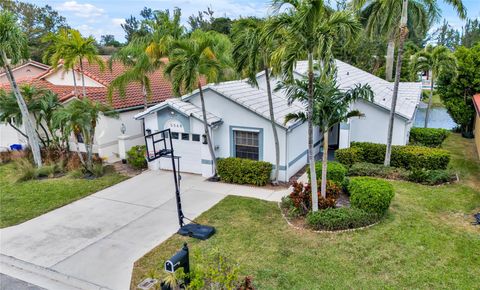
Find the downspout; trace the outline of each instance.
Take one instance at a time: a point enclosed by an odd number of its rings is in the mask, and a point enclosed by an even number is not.
[[[289,172],[289,168],[288,151],[288,141],[289,129],[286,129],[285,132],[285,167],[285,181],[288,182],[289,182],[288,174]]]

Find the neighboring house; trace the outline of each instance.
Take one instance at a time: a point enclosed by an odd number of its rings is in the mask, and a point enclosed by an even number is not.
[[[480,94],[477,94],[473,96],[473,101],[476,112],[475,118],[474,129],[474,134],[475,142],[477,150],[480,159]]]
[[[88,98],[92,100],[109,104],[119,112],[119,118],[115,119],[102,116],[97,125],[94,143],[94,152],[109,162],[113,162],[125,157],[123,152],[134,145],[144,144],[142,128],[142,122],[135,120],[133,116],[144,110],[144,102],[141,85],[133,83],[126,87],[125,97],[121,97],[115,92],[110,103],[107,93],[108,87],[112,80],[123,73],[127,68],[119,62],[112,63],[112,71],[107,67],[108,56],[103,56],[105,63],[105,68],[102,72],[97,64],[91,65],[84,61],[85,84]],[[77,86],[77,93],[75,97],[72,70],[65,71],[61,65],[56,69],[50,68],[34,78],[24,81],[19,81],[20,86],[26,83],[51,90],[58,94],[60,101],[66,104],[76,98],[82,98],[82,81],[79,69],[75,69],[75,74]],[[149,106],[155,104],[172,97],[172,91],[170,83],[164,77],[162,71],[158,70],[150,76],[152,93],[148,101]],[[80,150],[84,152],[84,145],[80,143]],[[119,149],[119,140],[125,148]],[[5,84],[4,88],[9,89],[9,84]]]
[[[204,90],[207,116],[217,158],[238,157],[267,161],[274,164],[275,156],[273,134],[269,117],[267,93],[264,89],[264,75],[260,72],[257,76],[260,88],[255,88],[244,80],[205,85]],[[203,134],[201,105],[198,90],[179,99],[171,99],[154,106],[134,117],[144,121],[146,130],[153,132],[168,128],[174,132],[173,139],[175,154],[181,157],[180,166],[182,171],[196,173],[209,177],[213,174],[212,161]],[[341,148],[348,147],[352,141],[362,141],[386,143],[386,138],[393,84],[383,80],[338,60],[338,83],[342,89],[358,83],[369,83],[376,95],[374,102],[360,101],[354,104],[352,108],[361,110],[367,116],[360,118],[356,118],[335,127],[330,134],[331,148]],[[281,91],[273,93],[273,103],[280,144],[280,180],[285,182],[307,164],[307,124],[299,122],[284,123],[285,116],[289,113],[301,111],[303,107],[296,103],[289,105],[286,96]],[[393,144],[406,144],[421,92],[421,83],[401,83],[395,120]],[[170,169],[170,161],[161,159],[150,163],[151,168]],[[322,137],[318,129],[314,129],[314,137],[315,155],[320,152]],[[298,62],[296,70],[297,78],[306,72],[306,62]]]

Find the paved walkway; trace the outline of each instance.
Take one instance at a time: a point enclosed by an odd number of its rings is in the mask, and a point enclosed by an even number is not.
[[[172,173],[163,171],[146,171],[146,172],[75,202],[19,225],[0,230],[0,272],[18,279],[49,289],[112,289],[117,290],[128,289],[134,261],[175,233],[178,228]],[[261,188],[208,182],[198,175],[182,174],[181,188],[183,209],[185,216],[193,219],[210,208],[228,195],[239,195],[274,201],[278,201],[287,194],[286,190],[275,191]]]

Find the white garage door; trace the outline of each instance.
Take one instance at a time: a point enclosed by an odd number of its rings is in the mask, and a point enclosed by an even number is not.
[[[173,144],[175,156],[180,156],[180,171],[183,172],[201,174],[201,141],[192,141],[192,134],[179,133],[178,139],[173,139]],[[171,170],[172,168],[171,160],[166,158],[160,158],[160,168],[162,169]],[[188,140],[182,140],[182,134],[184,139],[186,139],[186,135],[188,135]]]

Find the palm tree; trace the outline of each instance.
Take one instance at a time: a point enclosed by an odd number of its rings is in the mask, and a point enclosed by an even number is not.
[[[405,40],[408,34],[407,22],[408,20],[408,0],[403,0],[402,4],[402,12],[400,20],[399,29],[399,42],[398,47],[396,68],[395,75],[395,79],[390,112],[389,123],[387,134],[387,142],[385,158],[384,163],[385,166],[390,166],[391,153],[393,132],[395,113],[398,96],[398,92],[400,80],[402,63],[403,59],[403,53]],[[454,7],[461,18],[465,17],[466,11],[461,0],[445,0],[446,3],[450,4]],[[430,1],[436,2],[436,0],[432,0]]]
[[[52,42],[52,46],[46,52],[44,59],[49,58],[51,63],[54,68],[58,67],[61,60],[66,70],[71,69],[74,77],[74,85],[76,88],[76,81],[74,73],[74,68],[79,64],[82,80],[82,87],[83,97],[86,97],[86,91],[84,71],[84,59],[90,64],[96,63],[102,71],[105,65],[103,59],[98,54],[98,50],[95,44],[95,39],[91,36],[84,38],[78,30],[72,29],[63,29],[56,35],[51,35],[46,39]]]
[[[101,115],[109,117],[118,117],[118,113],[108,106],[101,103],[92,101],[87,98],[80,99],[75,99],[66,106],[61,109],[56,111],[53,116],[53,120],[54,126],[58,127],[63,126],[64,132],[69,135],[73,133],[77,153],[82,164],[87,172],[93,173],[93,146],[96,126]],[[85,145],[87,160],[85,161],[79,147],[80,135]]]
[[[182,39],[174,41],[171,45],[169,55],[169,61],[165,68],[165,74],[171,79],[174,92],[177,96],[185,92],[190,92],[198,88],[201,101],[204,127],[204,131],[207,139],[208,145],[214,168],[214,176],[217,177],[216,159],[210,134],[208,127],[204,97],[202,87],[202,80],[209,82],[217,82],[229,77],[229,68],[231,64],[230,55],[230,42],[227,37],[213,31],[207,32],[196,30],[192,34],[188,39]]]
[[[355,0],[351,2],[354,9],[361,9],[360,13],[366,20],[366,32],[369,37],[374,38],[380,35],[388,37],[385,73],[385,77],[387,81],[393,81],[393,70],[395,46],[395,41],[398,35],[397,26],[400,20],[402,8],[402,0]],[[425,33],[429,28],[440,16],[438,6],[435,1],[425,0],[409,0],[408,16],[409,20],[407,24],[410,30],[417,34]]]
[[[336,37],[342,33],[350,40],[361,30],[361,26],[352,13],[348,11],[334,11],[322,0],[273,0],[273,6],[277,11],[286,5],[286,11],[271,18],[266,24],[265,33],[268,37],[272,37],[280,31],[284,31],[285,38],[274,52],[272,58],[273,72],[278,73],[282,72],[290,81],[293,77],[293,71],[297,61],[307,57],[308,63],[308,98],[306,115],[308,126],[308,158],[311,174],[312,200],[312,211],[318,211],[318,196],[314,193],[318,190],[315,168],[315,161],[313,141],[313,109],[314,57],[320,66],[333,62],[332,47]]]
[[[258,71],[263,70],[265,74],[265,78],[271,124],[275,143],[275,169],[272,184],[278,184],[279,167],[280,159],[279,141],[276,123],[274,114],[272,96],[272,92],[270,84],[270,61],[274,46],[273,41],[269,38],[262,37],[262,32],[264,23],[250,19],[247,19],[240,22],[233,30],[233,37],[234,45],[232,54],[237,72],[245,74],[254,86],[258,87],[256,76]]]
[[[421,71],[426,71],[431,73],[430,78],[430,94],[426,113],[424,127],[427,128],[428,126],[429,113],[431,109],[435,78],[443,71],[447,70],[451,70],[455,68],[456,62],[454,57],[449,49],[443,46],[438,46],[434,47],[429,44],[425,49],[416,53],[413,57],[412,66],[415,73]]]
[[[9,12],[3,10],[0,14],[0,64],[4,69],[11,86],[11,89],[14,94],[20,110],[28,139],[29,144],[32,151],[35,163],[37,167],[42,167],[42,162],[39,141],[33,126],[27,106],[20,92],[11,69],[10,64],[16,64],[23,59],[25,59],[27,54],[27,40],[17,23],[17,19]]]
[[[327,165],[328,161],[328,141],[329,133],[332,127],[353,117],[359,117],[364,116],[359,110],[350,110],[350,105],[359,99],[373,100],[373,92],[368,84],[362,86],[358,84],[347,90],[342,90],[337,86],[335,68],[330,68],[321,72],[319,76],[315,76],[313,82],[313,93],[314,97],[313,106],[313,123],[318,126],[323,134],[323,146],[321,186],[321,197],[326,198]],[[309,100],[309,84],[307,79],[299,79],[292,82],[280,82],[278,89],[283,89],[288,97],[290,102],[298,101],[306,105]],[[307,113],[302,112],[288,114],[285,119],[285,123],[291,120],[299,120],[303,122],[307,121]]]

